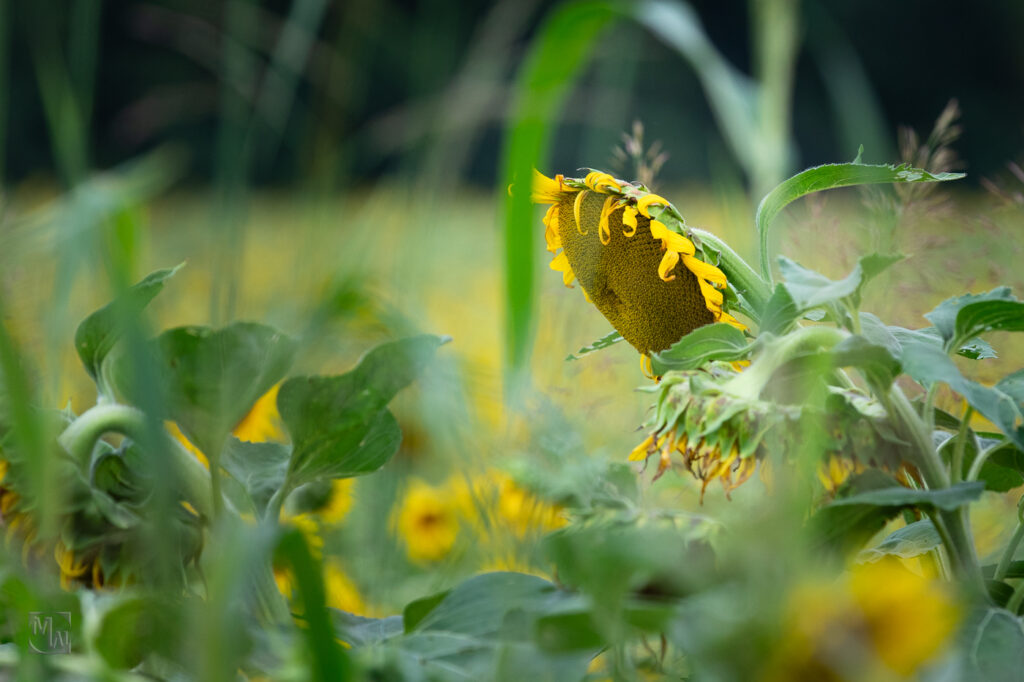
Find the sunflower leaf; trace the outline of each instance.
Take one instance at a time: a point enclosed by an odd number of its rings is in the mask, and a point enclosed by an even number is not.
[[[947,299],[941,303],[934,309],[924,315],[937,329],[943,341],[949,343],[957,332],[957,320],[962,309],[973,304],[989,301],[1015,301],[1009,287],[1001,286],[983,294],[967,294]]]
[[[293,487],[324,478],[343,478],[369,473],[378,469],[394,455],[400,445],[401,431],[396,420],[386,407],[396,393],[414,380],[433,357],[437,348],[448,341],[447,337],[421,335],[378,346],[365,355],[354,370],[342,375],[329,377],[293,377],[281,386],[278,396],[278,407],[293,442],[293,451],[288,467],[287,481]]]
[[[624,339],[618,331],[612,331],[589,345],[581,348],[574,353],[568,354],[564,361],[572,361],[581,359],[584,356],[594,352],[608,348]]]
[[[984,483],[980,481],[958,483],[946,489],[928,490],[905,488],[901,486],[883,488],[860,493],[832,502],[829,507],[853,506],[862,505],[899,509],[911,507],[939,509],[945,511],[952,511],[979,498],[984,490]]]
[[[268,442],[254,443],[241,441],[233,437],[229,437],[222,454],[220,464],[228,474],[242,485],[258,513],[262,514],[272,496],[283,484],[290,455],[290,448],[279,443]]]
[[[846,314],[842,304],[846,304],[855,309],[859,307],[863,288],[867,283],[893,264],[903,260],[904,256],[900,254],[885,255],[877,254],[870,254],[859,259],[852,272],[841,280],[832,280],[781,255],[778,260],[781,275],[785,281],[781,284],[789,294],[799,314],[815,308],[823,307],[831,313],[838,323],[844,321]],[[791,309],[783,308],[783,312],[788,312],[792,315]]]
[[[271,327],[253,323],[237,322],[217,330],[208,327],[190,326],[167,330],[150,342],[148,348],[161,378],[163,417],[176,422],[188,439],[210,458],[218,457],[228,435],[259,397],[280,380],[290,368],[296,348],[295,342]],[[115,354],[109,375],[115,387],[132,402],[144,404],[146,395],[154,387],[143,385],[132,373],[134,367],[128,354]]]
[[[123,333],[123,320],[139,314],[161,291],[165,282],[183,267],[184,262],[173,268],[157,270],[131,287],[117,299],[92,313],[81,322],[76,331],[74,341],[76,350],[88,374],[96,381],[99,377],[99,369],[104,359]]]
[[[964,377],[948,355],[928,335],[913,332],[900,338],[901,346],[901,361],[905,373],[924,386],[929,387],[938,382],[944,383],[967,399],[972,407],[999,427],[1001,431],[1019,447],[1024,448],[1024,390],[1020,390],[1024,382],[1020,378],[1020,371],[990,388]]]
[[[925,519],[910,524],[893,532],[876,546],[862,551],[858,557],[859,561],[877,561],[887,556],[897,556],[903,558],[911,558],[928,552],[941,544],[941,538],[930,519]]]
[[[850,163],[824,165],[808,169],[791,177],[776,187],[763,198],[758,207],[755,220],[760,242],[762,276],[770,282],[770,262],[768,248],[768,235],[774,219],[788,204],[808,194],[834,188],[859,185],[916,182],[936,182],[960,179],[965,175],[961,173],[930,173],[922,169],[913,168],[906,164],[897,166],[889,165],[868,165],[854,162]]]
[[[714,360],[735,361],[743,358],[749,353],[751,344],[743,333],[734,327],[724,323],[716,323],[697,328],[667,349],[651,356],[653,370],[656,375],[661,375],[670,370],[679,370],[694,369]]]

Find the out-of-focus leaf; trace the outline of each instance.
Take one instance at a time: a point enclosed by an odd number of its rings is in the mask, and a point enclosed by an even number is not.
[[[340,639],[350,645],[357,647],[371,645],[402,634],[403,629],[401,616],[391,616],[379,619],[363,617],[335,609],[328,609],[332,617],[333,624],[339,635]]]
[[[685,336],[666,350],[652,354],[651,359],[655,374],[659,375],[670,370],[694,369],[714,360],[731,361],[741,359],[749,353],[751,344],[741,331],[730,325],[723,323],[716,323],[699,327]]]
[[[872,343],[862,336],[858,335],[852,335],[844,339],[830,351],[836,367],[857,367],[864,371],[867,376],[875,386],[888,387],[899,373],[901,368],[899,362],[886,347]]]
[[[871,254],[860,258],[852,273],[841,280],[834,281],[787,258],[780,256],[778,260],[781,274],[784,280],[783,286],[789,294],[798,311],[802,312],[821,306],[833,306],[848,298],[855,308],[859,306],[862,289],[872,279],[893,264],[903,259],[903,255],[891,255]],[[789,308],[782,305],[782,312],[788,312]]]
[[[983,294],[967,294],[945,300],[925,316],[936,328],[945,344],[950,343],[955,335],[964,340],[974,338],[971,336],[960,336],[957,331],[958,324],[957,320],[962,309],[973,304],[996,301],[1015,301],[1009,287],[1002,286]]]
[[[870,504],[842,505],[830,504],[816,511],[808,521],[808,529],[812,537],[823,546],[834,548],[844,553],[862,547],[864,543],[884,527],[887,521],[898,513],[898,508],[882,507]],[[862,473],[852,476],[844,485],[841,493],[853,496],[867,492],[900,487],[898,483],[891,477],[879,471],[870,469]]]
[[[438,347],[447,342],[448,338],[431,335],[422,335],[381,345],[367,353],[353,370],[345,374],[331,377],[295,377],[284,383],[278,392],[278,408],[292,439],[293,451],[288,470],[288,481],[293,487],[322,478],[348,477],[372,472],[379,468],[397,451],[401,437],[400,427],[386,407],[396,393],[415,379],[434,356]]]
[[[173,268],[155,271],[131,287],[118,299],[95,311],[83,320],[77,328],[74,341],[76,350],[87,372],[96,380],[99,376],[99,369],[104,359],[123,333],[123,322],[127,317],[138,315],[161,291],[166,281],[180,270],[184,264],[180,264]]]
[[[623,340],[623,337],[616,331],[612,331],[589,345],[581,348],[574,353],[567,355],[566,361],[580,360],[583,356],[610,347]]]
[[[166,331],[151,342],[150,347],[161,379],[162,401],[166,418],[176,422],[187,438],[209,457],[217,457],[229,433],[259,398],[285,375],[291,365],[296,348],[295,342],[271,327],[253,323],[237,322],[218,330],[195,326],[181,327]],[[132,402],[145,404],[142,393],[154,390],[154,386],[144,386],[132,376],[130,358],[127,353],[115,353],[108,358],[114,362],[111,377],[116,388]]]
[[[510,193],[504,205],[505,306],[506,324],[506,367],[515,374],[525,367],[529,357],[533,319],[535,243],[536,228],[530,198],[529,185],[533,167],[543,164],[543,156],[563,102],[601,33],[617,16],[617,6],[610,2],[578,2],[558,5],[544,21],[532,40],[515,85],[515,108],[504,147],[503,187],[516,185],[517,190]]]
[[[974,680],[984,680],[988,682],[1012,682],[1020,679],[1021,672],[1024,668],[1024,620],[1002,608],[989,608],[974,615],[971,619],[971,623],[964,629],[963,640],[966,646],[963,675],[959,679]]]
[[[840,187],[871,184],[948,181],[963,178],[963,173],[941,173],[933,174],[921,169],[912,168],[908,165],[869,165],[855,162],[851,163],[823,165],[805,170],[784,181],[765,196],[760,203],[754,220],[760,237],[762,277],[770,281],[770,271],[768,249],[768,233],[776,216],[788,204],[803,196],[816,192]]]
[[[481,637],[497,633],[501,627],[507,613],[513,609],[541,612],[558,596],[557,588],[551,583],[541,578],[526,574],[507,572],[496,572],[478,575],[457,586],[448,594],[416,624],[414,631],[440,631],[469,634]]]
[[[290,455],[290,448],[282,444],[270,442],[254,443],[241,441],[233,437],[229,437],[222,453],[220,464],[223,469],[242,485],[258,513],[262,514],[274,493],[283,485]]]
[[[940,509],[946,511],[953,511],[959,507],[979,499],[984,489],[984,483],[977,481],[958,483],[946,489],[929,490],[905,488],[900,486],[868,491],[837,500],[831,503],[830,507],[865,505],[898,509],[911,507]]]
[[[941,539],[930,519],[925,519],[910,524],[895,531],[874,547],[862,551],[859,556],[860,561],[878,561],[886,556],[893,555],[903,558],[910,558],[926,553],[941,544]]]
[[[452,590],[446,590],[436,594],[415,600],[406,605],[403,611],[403,624],[406,632],[411,632],[427,614],[440,604]]]
[[[1024,449],[1024,403],[1011,394],[1017,387],[1016,375],[1007,378],[1007,384],[986,387],[979,383],[966,379],[940,346],[926,340],[920,334],[901,338],[901,360],[904,372],[926,388],[940,381],[965,397],[972,407],[995,424],[1019,447]]]

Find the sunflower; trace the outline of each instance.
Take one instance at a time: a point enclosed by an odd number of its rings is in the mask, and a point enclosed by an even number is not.
[[[584,294],[632,346],[645,356],[666,349],[694,329],[715,322],[724,322],[742,330],[746,327],[726,311],[727,278],[721,269],[711,262],[677,210],[667,200],[639,185],[617,180],[607,173],[592,171],[583,179],[566,178],[558,174],[553,180],[535,170],[531,198],[536,203],[551,204],[544,218],[547,250],[556,254],[549,267],[561,273],[566,287],[578,280]]]

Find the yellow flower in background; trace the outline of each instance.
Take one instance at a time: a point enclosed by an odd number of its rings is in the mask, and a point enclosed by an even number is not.
[[[235,427],[233,433],[239,440],[251,442],[284,441],[285,437],[282,421],[276,405],[276,398],[281,384],[276,384],[255,402],[249,411]]]
[[[309,548],[312,555],[317,558],[322,557],[324,544],[324,541],[319,532],[319,526],[316,521],[308,514],[299,514],[292,516],[286,516],[283,520],[283,525],[289,525],[299,530],[302,534]]]
[[[327,525],[337,525],[342,521],[351,509],[353,502],[353,496],[352,492],[355,481],[354,477],[344,479],[334,479],[332,482],[330,495],[325,505],[316,511],[317,516]]]
[[[248,412],[238,423],[232,433],[239,440],[250,442],[284,441],[286,439],[280,415],[276,405],[276,399],[280,384],[276,384],[255,402]],[[165,426],[171,436],[196,457],[205,467],[209,468],[209,461],[205,454],[189,441],[176,423],[168,421]]]
[[[449,554],[455,543],[460,526],[457,510],[457,504],[451,491],[445,487],[434,487],[420,480],[412,480],[394,517],[394,524],[398,534],[405,544],[408,557],[413,561],[419,562],[440,560]]]
[[[330,557],[324,564],[324,577],[327,606],[358,615],[365,616],[370,615],[364,602],[355,584],[343,569],[339,561]]]
[[[790,596],[783,627],[783,640],[763,679],[772,681],[813,680],[836,680],[866,682],[909,677],[936,657],[956,630],[961,616],[961,609],[944,583],[915,575],[894,559],[888,558],[875,563],[854,566],[839,582],[802,584]]]
[[[334,558],[328,558],[323,564],[323,574],[326,602],[326,606],[358,615],[365,616],[370,615],[366,605],[355,584],[343,569],[339,561]],[[277,587],[281,594],[289,600],[293,598],[294,586],[294,577],[290,569],[284,568],[277,568],[274,572],[274,577]]]
[[[456,476],[449,480],[447,487],[452,490],[460,515],[476,530],[481,533],[490,530],[509,530],[518,537],[552,531],[567,524],[561,507],[547,502],[536,496],[520,485],[510,475],[498,470],[489,470],[468,480],[463,476]]]
[[[614,179],[610,174],[594,171],[581,180],[557,176],[553,180],[535,171],[531,197],[535,203],[552,204],[544,219],[547,250],[556,254],[549,267],[562,273],[566,287],[578,280],[585,295],[636,350],[645,355],[666,349],[695,328],[721,321],[742,329],[746,328],[723,308],[726,277],[719,268],[705,260],[692,239],[669,228],[662,219],[683,225],[681,217],[669,201],[638,186]]]

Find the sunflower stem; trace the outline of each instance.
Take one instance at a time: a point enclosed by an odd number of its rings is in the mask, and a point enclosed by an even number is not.
[[[969,423],[974,411],[972,407],[968,405],[966,409],[960,425],[951,460],[951,479],[953,483],[963,480],[963,469],[966,441],[970,433]]]
[[[997,581],[1003,580],[1007,574],[1017,549],[1022,541],[1024,541],[1024,520],[1019,519],[1014,533],[1004,551],[993,575],[993,579]]]
[[[75,419],[58,438],[58,442],[87,474],[91,469],[93,452],[98,441],[105,433],[117,433],[128,437],[137,442],[146,443],[149,436],[145,413],[137,408],[117,403],[104,402],[91,408]],[[174,462],[184,497],[202,515],[209,518],[213,508],[207,480],[208,473],[194,456],[178,443],[168,438],[169,444],[168,451]]]
[[[976,456],[968,473],[966,481],[976,481],[980,475],[981,470],[989,457],[996,451],[1002,448],[1006,443],[1005,439],[1000,441],[982,451]]]
[[[917,455],[914,459],[928,488],[933,490],[949,488],[950,479],[934,447],[930,433],[922,419],[898,386],[893,385],[889,393],[889,405],[908,433]],[[937,510],[936,514],[946,527],[948,533],[942,537],[949,555],[952,574],[970,590],[985,595],[985,590],[971,534],[964,515],[958,509],[953,511]]]

